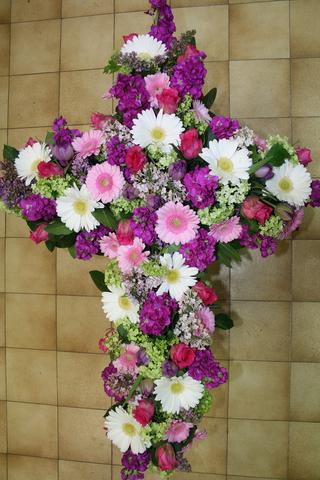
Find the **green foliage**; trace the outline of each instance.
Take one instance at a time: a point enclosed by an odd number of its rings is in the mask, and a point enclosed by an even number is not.
[[[109,291],[106,285],[105,286],[104,273],[96,270],[92,270],[94,271],[90,271],[89,273],[95,285],[100,291],[104,292]]]
[[[63,235],[70,235],[72,232],[62,223],[60,219],[56,219],[51,223],[46,226],[45,229],[48,233],[54,235],[58,236]]]
[[[217,313],[219,314],[215,314],[215,323],[216,327],[225,330],[227,330],[231,329],[234,325],[233,321],[230,317],[230,316],[224,313]]]
[[[93,212],[93,215],[101,224],[114,230],[117,228],[117,221],[115,217],[111,211],[109,207],[106,206],[106,207],[102,209],[98,209]]]
[[[45,139],[45,143],[49,145],[53,145],[55,143],[54,140],[54,132],[47,132]]]
[[[222,263],[231,268],[231,264],[232,260],[237,261],[237,262],[241,261],[241,256],[237,249],[235,247],[236,243],[232,241],[233,245],[230,242],[229,244],[219,243],[216,250],[217,255],[217,259]]]
[[[8,161],[13,161],[18,157],[19,153],[19,151],[13,147],[12,147],[8,145],[4,145],[3,150],[3,158]]]
[[[216,98],[217,94],[217,88],[212,88],[204,97],[202,101],[207,108],[210,109],[212,106]]]
[[[256,172],[260,168],[267,163],[277,167],[281,166],[284,162],[284,160],[290,157],[289,153],[280,143],[276,143],[268,150],[265,156],[262,160],[257,161],[250,167],[249,173],[252,174]]]

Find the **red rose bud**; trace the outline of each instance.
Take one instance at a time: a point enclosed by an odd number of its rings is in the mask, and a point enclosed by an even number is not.
[[[169,443],[167,443],[157,448],[156,453],[156,457],[158,466],[160,470],[165,471],[170,471],[177,467],[178,465],[173,448]]]
[[[185,60],[193,56],[199,55],[200,53],[200,51],[193,45],[191,44],[187,45],[187,46],[184,54],[179,56],[177,60],[177,63],[180,63]]]
[[[135,37],[139,35],[136,33],[131,33],[127,35],[123,35],[123,39],[125,43],[130,40],[131,40]]]
[[[245,199],[242,206],[241,213],[247,218],[253,220],[257,220],[260,224],[264,224],[270,216],[273,211],[272,207],[267,205],[261,201],[259,199],[257,196],[250,196]]]
[[[46,178],[54,176],[60,176],[64,174],[64,170],[57,164],[53,162],[46,162],[42,161],[38,164],[38,168],[39,176],[45,178]]]
[[[136,173],[140,171],[142,169],[146,162],[146,158],[141,147],[137,145],[130,148],[128,150],[126,154],[126,158],[125,159],[127,166],[131,172]]]
[[[47,241],[49,236],[48,232],[45,230],[43,229],[47,226],[46,225],[44,222],[43,224],[41,224],[32,232],[30,232],[30,236],[29,237],[34,243],[38,244],[42,242]]]
[[[24,146],[25,149],[27,146],[31,146],[35,144],[36,143],[37,143],[39,142],[31,137],[29,137],[29,138]]]
[[[193,287],[193,288],[196,292],[205,305],[210,305],[217,301],[218,300],[218,296],[216,294],[214,290],[209,287],[204,283],[202,281],[198,281]]]
[[[180,149],[186,159],[192,159],[196,158],[202,149],[203,144],[201,138],[199,137],[197,129],[194,128],[180,134],[180,138],[181,142]]]
[[[311,154],[311,150],[307,148],[302,148],[298,146],[295,149],[300,163],[304,166],[306,166],[311,162],[312,162]]]
[[[175,88],[168,88],[163,90],[161,94],[157,95],[158,104],[160,109],[163,109],[164,113],[171,114],[175,112],[177,108],[180,98],[178,92]]]
[[[131,227],[131,223],[130,219],[126,219],[128,220],[123,220],[119,221],[119,222],[116,233],[117,239],[120,245],[129,245],[133,243],[134,235],[133,231]]]
[[[194,362],[195,356],[194,350],[190,347],[184,344],[185,343],[181,343],[172,346],[170,352],[170,356],[172,360],[180,369],[185,368],[189,366]]]
[[[148,400],[140,400],[137,407],[133,410],[133,416],[142,426],[146,426],[151,420],[154,414],[154,406],[152,402]]]
[[[106,123],[106,122],[111,120],[114,121],[113,117],[109,115],[105,115],[101,113],[97,112],[95,112],[91,114],[91,124],[94,129],[101,130],[103,129]]]

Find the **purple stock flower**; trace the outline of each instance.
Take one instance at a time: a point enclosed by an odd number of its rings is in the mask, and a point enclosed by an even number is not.
[[[11,209],[18,208],[21,200],[26,197],[32,193],[31,188],[26,186],[24,181],[19,178],[15,167],[14,162],[9,161],[1,162],[0,160],[0,168],[1,172],[0,179],[0,197],[5,206]]]
[[[158,10],[158,16],[157,23],[151,26],[150,35],[162,42],[170,49],[172,45],[174,39],[173,34],[176,30],[174,19],[171,8],[167,4],[166,0],[150,0],[151,6]]]
[[[251,249],[257,249],[258,247],[258,242],[257,244],[258,238],[258,234],[253,234],[251,235],[249,231],[249,226],[243,223],[242,227],[242,231],[240,236],[238,240],[242,246]]]
[[[67,162],[73,157],[74,151],[71,144],[75,137],[82,136],[81,132],[77,129],[72,129],[66,128],[67,122],[65,118],[61,116],[55,119],[52,126],[54,133],[54,139],[55,145],[52,145],[51,148],[53,154],[61,164],[62,166],[66,166]]]
[[[106,147],[106,156],[107,160],[111,165],[115,165],[122,166],[126,165],[125,159],[127,150],[128,149],[125,144],[121,142],[118,135],[115,135],[107,142]]]
[[[216,240],[208,233],[206,229],[199,229],[198,234],[195,239],[192,240],[181,246],[180,251],[189,266],[198,268],[199,271],[202,271],[216,259],[215,250]]]
[[[104,383],[104,388],[105,392],[108,396],[112,397],[117,401],[123,401],[126,396],[128,395],[131,388],[134,383],[136,377],[129,372],[124,373],[122,372],[118,372],[112,361],[102,372],[101,376]]]
[[[222,116],[216,116],[212,118],[210,123],[210,127],[212,131],[218,139],[229,138],[233,136],[233,135],[240,127],[238,120]]]
[[[269,236],[261,236],[261,240],[260,247],[261,256],[265,258],[266,257],[270,256],[275,253],[277,245],[275,239]]]
[[[81,185],[85,183],[86,179],[90,166],[88,158],[82,158],[78,156],[75,156],[72,162],[71,167],[71,171],[73,175],[74,176],[80,181]]]
[[[310,205],[313,207],[320,207],[320,180],[313,180],[311,184],[311,187],[312,191],[310,197],[311,200]]]
[[[56,204],[55,200],[45,198],[37,194],[32,194],[25,199],[20,200],[20,207],[22,210],[22,215],[29,221],[35,221],[42,220],[48,222],[53,219],[56,215]]]
[[[284,227],[283,231],[279,234],[278,239],[283,240],[289,237],[291,233],[298,229],[302,222],[304,217],[304,208],[300,208],[295,211],[294,212],[291,219],[287,221],[284,222]]]
[[[103,236],[107,235],[112,230],[102,225],[93,230],[89,232],[84,231],[77,234],[75,244],[76,258],[83,260],[89,260],[93,255],[97,254],[100,250],[100,246],[99,242]]]
[[[201,98],[202,94],[202,89],[204,84],[204,80],[207,72],[200,55],[192,55],[174,66],[170,84],[172,88],[173,87],[177,89],[180,94],[182,98],[189,93],[193,99],[197,99]]]
[[[168,171],[171,177],[175,180],[181,180],[184,176],[186,174],[187,168],[187,162],[184,160],[178,160],[169,165]]]
[[[153,212],[146,207],[139,207],[134,209],[133,214],[131,221],[131,227],[135,235],[136,236],[142,239],[142,240],[146,245],[150,245],[154,242],[157,237],[155,230],[155,226],[157,219],[157,213]]]
[[[165,293],[161,295],[157,295],[155,292],[151,291],[142,306],[140,313],[140,328],[145,334],[152,335],[161,335],[165,329],[171,322],[171,316],[174,309],[175,311],[178,307],[176,300],[171,299],[169,295]]]
[[[167,360],[163,362],[162,367],[162,372],[165,377],[172,377],[176,375],[179,369],[174,363],[169,360]]]
[[[219,178],[216,176],[212,176],[209,171],[209,167],[197,167],[193,170],[186,174],[183,180],[183,183],[187,190],[187,199],[190,200],[194,207],[202,209],[214,204],[216,200],[215,191],[218,187],[218,182]]]
[[[131,470],[141,472],[145,472],[147,469],[151,460],[151,456],[149,452],[147,451],[141,454],[133,454],[130,448],[122,455],[121,463],[127,470]]]
[[[128,470],[125,468],[124,467],[121,471],[121,480],[143,480],[144,478],[144,473],[140,472],[133,473],[132,471]]]
[[[225,368],[220,366],[219,362],[215,359],[210,349],[205,349],[203,350],[197,350],[193,364],[189,367],[188,372],[189,375],[196,380],[200,381],[204,381],[207,388],[212,389],[217,387],[222,384],[226,382],[228,378],[228,373]]]

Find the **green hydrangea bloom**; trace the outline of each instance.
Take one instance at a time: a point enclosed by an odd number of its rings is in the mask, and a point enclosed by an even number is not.
[[[205,122],[198,120],[192,111],[189,111],[183,115],[183,119],[182,119],[184,127],[187,128],[196,128],[201,136],[202,135],[203,135],[207,129],[209,125]]]
[[[66,189],[71,186],[75,183],[77,184],[75,178],[67,174],[65,177],[58,176],[56,177],[43,178],[39,178],[37,182],[32,185],[32,191],[36,194],[38,194],[46,198],[53,199],[63,196]]]
[[[154,160],[160,168],[168,168],[169,165],[175,162],[177,158],[177,154],[175,150],[174,149],[169,153],[165,153],[162,151],[160,146],[158,145],[150,144],[147,149],[150,157],[150,158]]]
[[[190,94],[186,94],[184,98],[183,102],[181,102],[177,109],[176,115],[177,113],[178,117],[179,115],[183,115],[188,112],[190,111],[192,104],[193,100]]]
[[[163,277],[167,272],[167,268],[160,265],[154,260],[150,260],[149,262],[143,262],[140,266],[145,274],[146,275],[152,277]]]
[[[210,394],[209,390],[205,389],[203,395],[198,404],[195,408],[194,411],[195,414],[203,416],[204,415],[210,411],[213,401],[212,395]]]
[[[134,209],[143,205],[143,201],[140,199],[136,199],[130,200],[123,198],[125,197],[120,197],[112,202],[110,205],[113,214],[118,218],[122,218],[122,216],[127,216],[132,214]]]
[[[107,263],[105,271],[105,284],[108,286],[113,286],[120,287],[121,285],[121,272],[118,265],[118,261],[116,259],[112,259]]]
[[[241,180],[239,185],[230,185],[228,184],[223,186],[216,192],[216,196],[217,200],[221,206],[232,206],[243,203],[246,197],[250,190],[250,186],[248,180]]]
[[[292,163],[297,164],[299,164],[299,160],[294,147],[289,143],[288,137],[284,136],[284,137],[279,136],[281,135],[275,135],[273,136],[271,135],[267,137],[267,143],[268,149],[264,152],[263,153],[263,157],[271,147],[276,144],[281,144],[288,152],[290,157],[289,159]]]
[[[6,213],[10,214],[14,214],[19,217],[22,217],[21,210],[19,207],[17,207],[10,209],[5,205],[3,201],[0,200],[0,211],[4,211]]]
[[[201,223],[205,225],[209,226],[213,224],[219,223],[231,217],[233,213],[234,209],[232,206],[220,205],[222,206],[213,206],[198,210],[197,213]]]
[[[259,230],[262,235],[270,236],[274,238],[277,238],[282,231],[283,229],[283,222],[281,218],[279,216],[275,215],[271,215],[266,221],[264,225],[260,225]]]
[[[142,430],[142,438],[147,441],[150,440],[153,445],[158,443],[164,440],[165,438],[165,434],[168,428],[171,419],[167,419],[169,420],[160,423],[152,422],[144,427]]]
[[[119,357],[121,353],[122,342],[117,332],[113,332],[115,333],[111,336],[106,338],[105,342],[105,346],[106,346],[109,352],[111,359],[112,360]]]

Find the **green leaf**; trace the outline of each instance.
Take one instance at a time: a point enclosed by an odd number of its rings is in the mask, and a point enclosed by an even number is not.
[[[239,252],[232,246],[228,244],[219,243],[216,250],[217,252],[217,257],[220,262],[225,264],[226,266],[231,267],[231,261],[234,260],[238,262],[241,261],[241,256]]]
[[[208,127],[205,134],[205,145],[208,146],[209,142],[215,140],[216,138],[216,137],[212,131],[210,127]]]
[[[269,150],[266,155],[263,159],[257,162],[252,165],[249,171],[250,174],[254,173],[260,168],[267,163],[277,167],[282,165],[283,164],[285,159],[290,157],[289,153],[288,152],[282,145],[278,143],[279,144],[274,144]]]
[[[215,323],[216,327],[224,330],[228,330],[232,328],[234,325],[234,323],[232,319],[227,314],[223,313],[219,313],[215,315]]]
[[[76,237],[76,233],[72,233],[69,235],[63,236],[57,239],[56,237],[55,242],[56,240],[56,246],[59,248],[68,248],[73,246],[75,242]]]
[[[121,339],[126,343],[129,341],[128,336],[127,330],[125,329],[123,325],[120,324],[117,328],[117,331]]]
[[[213,88],[204,96],[202,101],[207,108],[210,109],[214,102],[216,98],[217,92],[217,88]]]
[[[35,231],[37,227],[38,227],[40,223],[38,222],[26,221],[27,224],[31,231]]]
[[[3,150],[3,157],[4,159],[9,161],[13,161],[18,157],[19,153],[19,151],[13,147],[12,147],[8,145],[4,145]]]
[[[56,246],[55,242],[51,240],[47,240],[45,243],[46,246],[50,252],[53,252]]]
[[[69,235],[73,232],[67,228],[59,219],[58,219],[53,222],[49,224],[45,227],[45,229],[49,234],[58,235],[56,236],[63,235]]]
[[[105,207],[104,209],[98,209],[93,212],[93,216],[103,225],[108,227],[114,230],[117,228],[117,221],[110,209],[109,207]]]
[[[49,145],[53,145],[55,143],[54,140],[54,132],[47,132],[45,139],[45,143]]]
[[[71,257],[75,259],[76,257],[75,247],[73,244],[72,246],[68,248],[69,254],[70,252]]]
[[[104,68],[103,72],[107,74],[111,74],[119,71],[122,67],[118,62],[119,60],[119,53],[117,52],[115,52],[108,61],[107,65]]]
[[[91,278],[96,286],[100,291],[105,292],[109,290],[105,284],[105,280],[104,273],[96,270],[94,270],[89,272]]]

